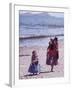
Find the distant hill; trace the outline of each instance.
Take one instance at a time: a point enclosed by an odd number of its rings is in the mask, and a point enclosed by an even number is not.
[[[46,27],[50,27],[48,26],[53,27],[63,27],[64,25],[64,18],[61,17],[61,18],[56,17],[52,16],[49,14],[45,12],[41,12],[43,13],[34,14],[28,13],[24,13],[19,15],[19,24],[20,26],[33,27],[38,27],[36,26],[44,27],[45,26]]]

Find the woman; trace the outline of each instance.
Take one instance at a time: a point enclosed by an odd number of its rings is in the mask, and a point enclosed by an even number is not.
[[[37,54],[35,50],[32,52],[31,63],[28,71],[31,73],[33,73],[33,76],[35,74],[39,74],[40,72],[40,67]]]
[[[56,49],[54,45],[54,39],[51,44],[49,41],[49,45],[47,49],[47,54],[46,63],[47,65],[51,65],[51,72],[53,72],[53,69],[54,65],[57,65],[56,60],[57,62],[57,53]]]

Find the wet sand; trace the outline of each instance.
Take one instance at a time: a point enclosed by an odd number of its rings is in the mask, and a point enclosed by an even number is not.
[[[45,46],[40,46],[26,47],[20,47],[19,50],[19,77],[20,79],[24,79],[39,78],[46,78],[59,77],[63,77],[64,75],[64,42],[65,41],[61,40],[57,43],[59,43],[59,54],[58,65],[54,66],[54,72],[50,72],[50,66],[48,65],[46,65],[46,57],[47,47],[46,46],[44,47]],[[31,57],[33,49],[34,50],[36,50],[38,55],[39,61],[41,68],[41,73],[38,75],[30,75],[30,73],[28,71],[29,66],[31,62]]]

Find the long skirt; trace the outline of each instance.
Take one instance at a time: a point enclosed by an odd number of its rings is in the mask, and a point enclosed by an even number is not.
[[[37,65],[33,63],[31,64],[30,64],[28,72],[33,73],[40,73],[40,64],[37,64]]]
[[[58,59],[54,57],[48,57],[46,60],[46,64],[49,65],[57,65],[58,63]]]

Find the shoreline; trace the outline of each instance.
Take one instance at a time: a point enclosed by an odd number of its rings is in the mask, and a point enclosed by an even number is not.
[[[48,47],[49,40],[48,39],[48,43],[45,45],[41,43],[38,44],[40,45],[26,45],[22,46],[24,45],[19,45],[19,48],[27,48],[40,47]],[[61,42],[59,43],[64,42],[64,39],[63,38],[61,39],[59,39],[58,42]]]
[[[37,35],[25,37],[23,36],[21,36],[18,38],[22,40],[23,39],[27,40],[25,39],[35,39],[44,38],[55,37],[56,36],[57,37],[61,37],[65,35],[63,34],[59,34],[55,35],[39,35],[35,36]]]

